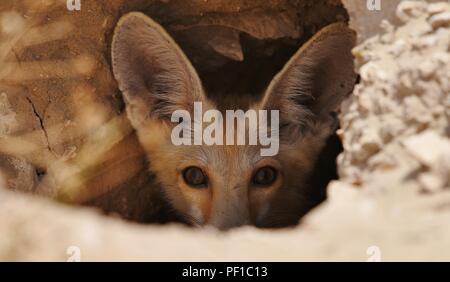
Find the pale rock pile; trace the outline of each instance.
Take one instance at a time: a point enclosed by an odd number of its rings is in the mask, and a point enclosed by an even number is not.
[[[431,4],[415,1],[405,1],[400,4],[397,10],[397,17],[405,24],[397,29],[386,21],[382,23],[383,33],[368,40],[353,50],[362,82],[355,87],[354,95],[343,104],[341,119],[342,128],[340,132],[345,150],[338,160],[339,164],[341,180],[351,184],[390,189],[407,185],[418,191],[427,192],[436,192],[449,187],[450,173],[450,131],[449,127],[450,103],[450,5],[444,2]]]

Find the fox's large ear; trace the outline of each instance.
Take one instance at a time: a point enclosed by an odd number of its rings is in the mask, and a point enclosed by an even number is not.
[[[179,109],[192,110],[194,101],[200,101],[204,98],[201,83],[196,72],[187,58],[178,46],[160,25],[142,13],[134,12],[121,17],[115,30],[112,45],[112,63],[114,75],[123,94],[127,109],[128,117],[136,129],[148,118],[170,119],[172,112]]]
[[[342,23],[335,23],[324,28],[305,44],[292,58],[270,84],[260,105],[261,108],[279,110],[281,127],[288,127],[291,134],[299,133],[297,129],[303,131],[320,123],[330,123],[331,117],[330,113],[336,111],[343,98],[353,90],[356,79],[351,51],[355,43],[355,33]]]

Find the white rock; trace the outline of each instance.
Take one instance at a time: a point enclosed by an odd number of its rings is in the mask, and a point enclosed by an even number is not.
[[[437,29],[437,28],[441,27],[445,27],[450,26],[450,11],[448,12],[447,12],[436,14],[430,17],[429,21],[433,28]]]
[[[398,6],[396,11],[396,15],[401,21],[406,22],[411,18],[413,17],[417,17],[424,13],[425,12],[427,7],[427,3],[420,1],[402,1]]]
[[[433,3],[429,4],[427,8],[427,12],[432,15],[440,13],[447,11],[450,11],[450,4],[448,3],[443,2],[439,2],[437,3]]]
[[[444,180],[440,177],[431,173],[425,173],[420,175],[418,180],[424,189],[428,192],[437,192],[441,190],[443,188],[444,184]]]
[[[408,152],[426,166],[431,167],[436,163],[437,163],[442,156],[450,156],[450,142],[448,138],[444,138],[433,131],[428,130],[423,133],[408,138],[402,142]]]

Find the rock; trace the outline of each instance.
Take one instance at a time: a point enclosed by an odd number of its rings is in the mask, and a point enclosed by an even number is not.
[[[437,3],[432,3],[428,5],[427,6],[427,12],[431,15],[439,14],[440,13],[450,10],[450,4],[445,2],[439,2]]]
[[[426,131],[418,135],[412,136],[406,139],[402,142],[408,152],[416,158],[423,164],[429,167],[432,167],[439,163],[439,159],[444,158],[450,159],[450,139],[442,137],[435,132],[431,131]]]
[[[414,17],[418,17],[420,16],[426,11],[427,7],[427,3],[422,1],[402,1],[398,6],[396,11],[396,15],[401,21],[406,22],[410,19]]]
[[[344,103],[341,110],[341,135],[344,146],[344,153],[338,160],[340,174],[343,182],[354,183],[357,175],[359,185],[375,191],[377,185],[384,185],[374,177],[384,174],[387,167],[393,178],[392,181],[398,185],[412,185],[417,192],[420,187],[426,186],[431,190],[440,190],[448,186],[447,176],[440,171],[445,168],[444,160],[448,159],[449,141],[448,125],[449,121],[446,112],[450,110],[449,103],[450,61],[447,57],[450,46],[450,28],[441,28],[434,31],[430,29],[428,23],[432,16],[450,11],[449,4],[436,3],[430,4],[414,1],[403,1],[397,9],[397,14],[405,23],[392,28],[385,28],[380,35],[367,40],[355,49],[361,81],[354,91],[354,96]],[[392,41],[383,40],[384,33],[394,37]],[[407,180],[402,180],[406,173],[410,173]],[[357,148],[368,148],[363,151]]]
[[[441,27],[445,27],[450,26],[450,12],[441,12],[443,13],[435,14],[430,17],[429,21],[433,28],[437,29],[437,28]]]

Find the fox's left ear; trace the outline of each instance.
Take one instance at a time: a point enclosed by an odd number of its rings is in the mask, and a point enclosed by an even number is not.
[[[139,128],[146,119],[152,119],[160,121],[170,121],[171,114],[176,110],[192,111],[194,102],[205,100],[200,80],[192,65],[180,48],[161,26],[145,15],[138,12],[133,12],[121,17],[115,29],[112,45],[112,64],[114,75],[123,94],[126,105],[128,117],[135,129]]]
[[[266,92],[260,107],[269,110],[280,110],[280,126],[289,126],[291,134],[293,127],[303,131],[319,123],[330,123],[331,113],[337,110],[340,103],[353,89],[356,79],[351,51],[355,44],[355,33],[343,23],[334,23],[321,30],[298,51],[285,66],[281,72],[273,79]]]

